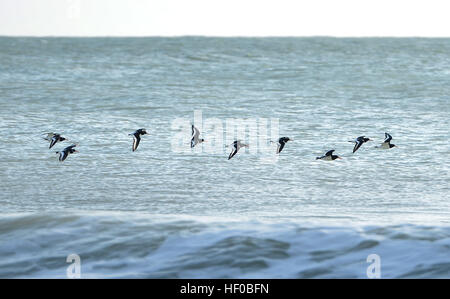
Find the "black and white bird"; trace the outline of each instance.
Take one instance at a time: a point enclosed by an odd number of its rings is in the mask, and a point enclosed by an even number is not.
[[[63,137],[59,134],[55,133],[47,133],[47,137],[44,137],[45,140],[50,141],[49,149],[51,149],[57,142],[61,142],[69,139]]]
[[[141,135],[143,135],[148,134],[145,129],[141,128],[130,134],[128,134],[133,136],[133,141],[132,150],[134,153],[138,147],[141,139]]]
[[[59,161],[61,162],[65,160],[69,155],[70,154],[72,154],[78,152],[78,151],[74,149],[76,146],[76,144],[74,144],[65,148],[61,151],[57,151],[56,154],[59,154]]]
[[[370,138],[366,138],[365,136],[361,136],[352,141],[348,141],[354,143],[355,143],[355,145],[353,149],[353,153],[355,153],[365,142],[372,141]]]
[[[379,148],[385,149],[389,149],[396,146],[395,144],[391,144],[392,136],[390,134],[386,133],[385,134],[385,139],[384,141]]]
[[[288,137],[282,137],[278,139],[278,143],[276,144],[278,144],[276,153],[279,154],[283,149],[285,145],[288,141],[293,141],[293,139],[291,139]],[[272,140],[271,142],[273,142]]]
[[[192,126],[191,143],[191,148],[195,147],[196,145],[200,143],[205,142],[205,140],[199,138],[200,132],[193,124]]]
[[[236,141],[235,141],[231,144],[232,148],[232,150],[230,154],[229,155],[228,160],[229,160],[235,155],[236,155],[240,148],[245,147],[250,147],[246,144],[240,143],[242,142],[238,140]]]
[[[330,161],[338,159],[343,159],[337,155],[333,155],[334,150],[335,149],[331,150],[325,153],[325,155],[318,157],[316,157],[316,161],[318,159],[329,161]]]

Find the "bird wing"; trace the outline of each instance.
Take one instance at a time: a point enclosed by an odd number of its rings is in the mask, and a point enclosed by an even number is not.
[[[229,160],[238,152],[238,148],[235,146],[234,146],[229,156],[228,160]]]
[[[285,142],[281,141],[278,145],[276,154],[277,153],[278,155],[283,149],[285,145]]]
[[[52,132],[44,134],[42,134],[47,136],[42,138],[49,141],[51,141],[52,138],[55,134]]]
[[[191,148],[192,148],[198,143],[198,139],[200,134],[199,130],[192,125],[192,129],[191,144]]]
[[[138,134],[137,136],[135,135],[133,135],[133,140],[132,151],[135,151],[137,148],[140,142],[140,138],[141,139]]]
[[[361,146],[363,142],[359,140],[358,139],[355,143],[355,145],[353,149],[353,153],[355,153]]]
[[[55,135],[51,138],[50,144],[49,147],[50,150],[58,141],[59,139],[59,136]]]
[[[196,127],[192,126],[193,130],[192,134],[195,139],[199,139],[198,138],[200,134],[200,132]]]
[[[68,155],[68,150],[67,152],[65,148],[64,150],[60,152],[59,161],[61,161],[61,162],[65,160],[66,159]]]
[[[385,134],[385,138],[384,142],[387,143],[388,143],[392,140],[392,136],[390,134],[386,133]]]

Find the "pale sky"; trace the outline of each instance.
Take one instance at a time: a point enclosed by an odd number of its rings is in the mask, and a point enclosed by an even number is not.
[[[148,0],[0,0],[0,35],[19,36],[168,36],[191,35],[222,36],[404,36],[450,37],[450,0],[299,0]]]

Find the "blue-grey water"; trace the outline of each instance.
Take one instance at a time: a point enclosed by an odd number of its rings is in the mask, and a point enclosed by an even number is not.
[[[366,278],[367,255],[378,254],[381,261],[381,277],[450,278],[450,163],[450,39],[386,38],[214,38],[192,37],[168,38],[13,38],[1,37],[0,47],[0,277],[66,277],[67,255],[74,253],[80,255],[82,277],[223,278]],[[194,111],[200,111],[204,120],[215,119],[223,124],[223,135],[228,134],[226,119],[268,120],[279,119],[279,135],[292,138],[277,159],[273,160],[275,147],[241,149],[233,159],[228,160],[229,148],[218,146],[211,152],[211,142],[189,149],[190,128],[186,129],[185,151],[176,150],[173,141],[185,133],[175,125],[180,118],[194,122]],[[42,135],[49,132],[57,132],[71,140],[56,144],[50,151]],[[149,134],[144,136],[136,152],[131,151],[132,138],[128,134],[139,128],[146,128]],[[75,142],[79,151],[60,163],[55,152]],[[372,138],[353,155],[350,140],[362,135]],[[314,159],[332,148],[344,159],[328,162]],[[390,133],[397,147],[387,150],[374,148],[383,141],[385,132]],[[206,140],[214,134],[206,126],[201,134]],[[242,139],[262,133],[249,130]]]

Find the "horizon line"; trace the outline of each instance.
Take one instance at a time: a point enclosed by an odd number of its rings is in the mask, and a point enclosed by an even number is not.
[[[378,35],[344,35],[340,36],[332,35],[198,35],[194,34],[192,35],[188,34],[174,35],[6,35],[0,34],[0,38],[70,38],[187,38],[191,37],[198,38],[337,38],[335,39],[344,38],[396,38],[403,39],[408,38],[439,39],[448,39],[450,36],[430,36],[410,35],[400,36]]]

